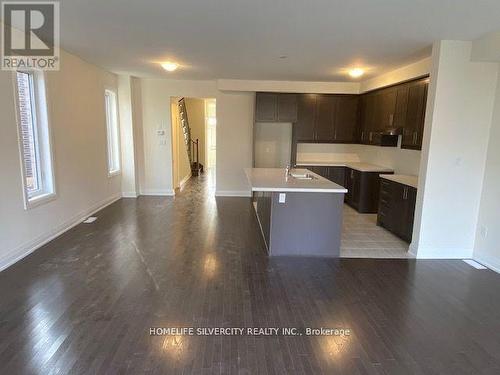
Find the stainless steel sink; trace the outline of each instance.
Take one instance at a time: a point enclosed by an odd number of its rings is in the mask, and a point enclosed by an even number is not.
[[[301,169],[297,170],[291,170],[290,172],[290,176],[296,179],[303,180],[309,180],[318,179],[313,174],[306,172],[307,171],[303,169],[299,170]]]

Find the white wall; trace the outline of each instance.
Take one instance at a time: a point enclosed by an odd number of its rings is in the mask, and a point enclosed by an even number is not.
[[[499,272],[500,272],[500,77],[497,83],[495,105],[489,139],[488,148],[479,215],[473,256],[478,261]]]
[[[216,89],[216,81],[199,81],[155,79],[140,79],[140,86],[137,90],[140,95],[140,99],[142,111],[142,136],[143,142],[137,146],[142,159],[139,163],[141,171],[140,178],[141,194],[168,195],[173,195],[172,164],[171,113],[170,104],[171,97],[215,98],[217,107],[217,146],[216,195],[249,195],[249,187],[243,169],[252,165],[252,135],[253,129],[254,93],[240,93],[222,92]],[[164,136],[157,136],[158,129],[166,130]]]
[[[134,146],[134,131],[132,97],[132,86],[131,77],[122,75],[118,77],[118,98],[120,125],[121,149],[122,184],[122,195],[126,197],[137,197],[139,188],[138,183],[138,176],[136,172],[137,161]]]
[[[498,68],[497,64],[470,61],[472,44],[468,42],[450,41],[436,42],[433,48],[431,76],[426,114],[421,165],[413,239],[411,251],[421,258],[462,258],[471,257],[474,243],[489,133],[491,123]]]
[[[13,76],[11,72],[0,71],[0,168],[2,172],[0,186],[0,270],[26,255],[62,231],[75,224],[91,212],[121,196],[121,176],[116,176],[111,178],[107,177],[106,132],[104,101],[104,88],[109,87],[117,89],[117,77],[61,50],[61,71],[47,73],[47,83],[49,106],[49,119],[52,132],[57,199],[29,210],[24,210],[22,187],[13,86]]]
[[[368,80],[361,82],[360,87],[360,91],[361,93],[383,87],[406,81],[429,74],[431,66],[431,56],[406,66],[394,70]]]
[[[310,144],[304,143],[297,146],[297,162],[364,162],[391,168],[398,174],[418,175],[421,155],[421,151],[402,149],[398,147],[383,147],[366,145],[350,144]]]
[[[251,167],[253,160],[253,133],[255,93],[220,92],[217,96],[217,145],[216,156],[217,160],[216,171],[216,195],[223,196],[250,196],[250,187],[244,172],[244,168]]]

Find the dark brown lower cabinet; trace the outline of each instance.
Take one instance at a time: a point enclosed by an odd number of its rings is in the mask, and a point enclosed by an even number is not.
[[[379,199],[380,179],[379,174],[382,172],[363,172],[351,168],[340,166],[302,166],[333,182],[345,187],[348,191],[345,195],[345,202],[361,213],[377,213],[379,204]],[[390,174],[387,171],[383,174]]]
[[[390,231],[405,241],[410,243],[412,239],[415,207],[417,190],[415,188],[392,181],[381,179],[380,186],[379,209],[378,208],[377,224]]]
[[[346,182],[345,186],[348,192],[345,196],[345,202],[361,213],[377,213],[378,209],[379,201],[380,177],[379,176],[380,172],[363,172],[350,168],[346,168],[346,177],[345,175]]]
[[[306,168],[314,172],[325,178],[329,179],[329,180],[342,186],[345,186],[345,167],[341,166],[336,167],[334,166],[307,166]]]

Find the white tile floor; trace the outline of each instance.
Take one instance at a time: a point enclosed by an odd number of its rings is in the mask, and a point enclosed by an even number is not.
[[[341,241],[341,249],[340,253],[341,257],[354,258],[414,258],[408,251],[408,244],[383,228],[376,225],[377,214],[361,214],[344,204],[343,221],[343,227]]]

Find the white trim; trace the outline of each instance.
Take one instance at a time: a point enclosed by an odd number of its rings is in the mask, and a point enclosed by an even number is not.
[[[91,208],[82,211],[52,230],[36,238],[25,243],[18,247],[7,252],[7,254],[0,259],[0,272],[6,269],[17,262],[70,229],[81,223],[85,219],[89,216],[101,210],[122,198],[121,195],[113,195],[113,196],[95,204]]]
[[[57,194],[55,172],[55,162],[51,124],[51,113],[47,81],[45,71],[27,71],[31,76],[33,82],[34,108],[35,125],[37,133],[38,146],[38,150],[40,161],[39,167],[41,175],[42,185],[44,191],[40,194],[29,197],[26,185],[26,174],[22,144],[19,96],[17,78],[17,73],[24,70],[14,70],[12,73],[12,79],[15,103],[15,112],[17,128],[19,159],[21,167],[22,187],[23,191],[24,209],[28,210],[51,201],[57,199]],[[41,127],[42,120],[46,126]],[[40,134],[45,132],[45,137]]]
[[[179,185],[180,189],[181,188],[183,187],[185,183],[187,183],[188,180],[192,177],[192,173],[187,174],[180,182]]]
[[[472,259],[477,262],[483,265],[491,270],[495,272],[500,273],[500,264],[497,260],[495,263],[495,260],[489,260],[486,258],[474,256]]]
[[[39,195],[29,199],[26,203],[25,205],[25,209],[32,209],[36,207],[40,206],[57,199],[57,194],[55,193],[48,193],[40,195]]]
[[[106,146],[107,174],[109,179],[115,176],[121,175],[122,170],[121,159],[121,137],[120,124],[118,102],[118,92],[117,88],[105,85],[104,88],[104,102],[106,133]],[[116,152],[118,154],[113,156],[117,157],[117,169],[110,170],[111,159],[110,158],[110,125],[108,122],[109,119],[108,116],[107,99],[108,95],[112,97],[114,102],[114,118],[116,122]]]
[[[137,198],[138,196],[138,194],[134,191],[132,192],[122,192],[121,196],[124,198]]]
[[[141,191],[140,195],[151,196],[174,196],[175,194],[173,189],[162,189],[158,190],[152,189],[146,189]]]
[[[224,197],[250,197],[252,196],[250,191],[248,190],[236,191],[222,190],[218,190],[215,192],[215,196]]]

